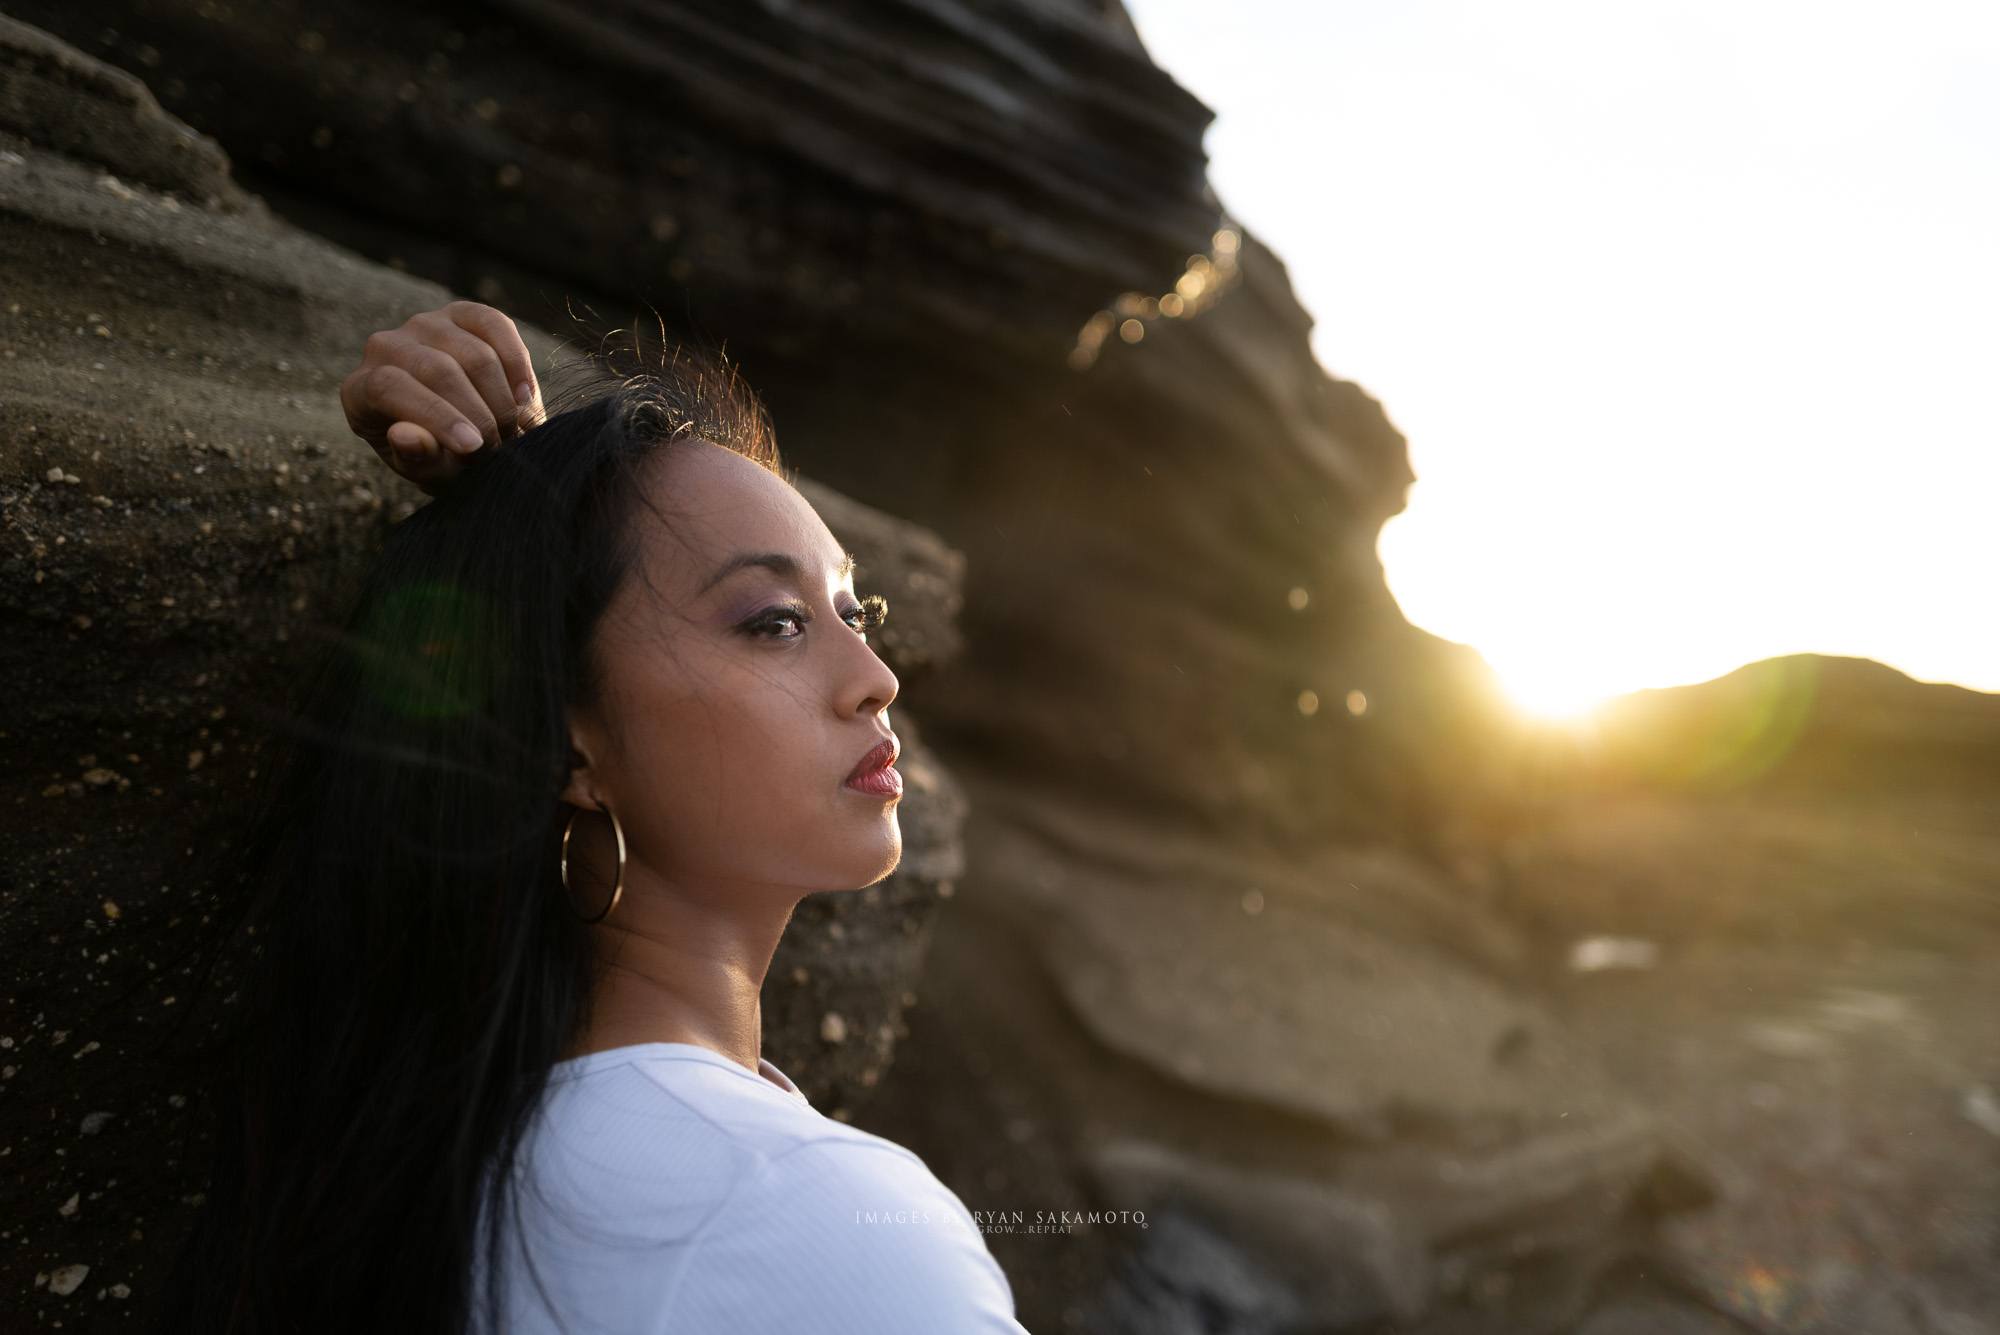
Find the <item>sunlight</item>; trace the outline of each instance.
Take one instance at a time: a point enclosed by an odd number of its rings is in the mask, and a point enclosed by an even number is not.
[[[1568,645],[1554,644],[1539,659],[1493,663],[1495,673],[1507,698],[1525,715],[1544,722],[1574,724],[1585,723],[1603,702],[1619,692],[1614,688],[1608,688],[1588,670],[1591,665],[1577,660]]]
[[[1496,8],[1459,0],[1309,5],[1297,0],[1241,0],[1222,31],[1210,0],[1131,0],[1149,52],[1219,115],[1206,138],[1211,180],[1229,217],[1276,250],[1313,325],[1310,342],[1330,373],[1363,385],[1405,436],[1417,482],[1380,537],[1385,580],[1411,623],[1484,653],[1526,711],[1572,715],[1600,695],[1707,680],[1748,662],[1798,652],[1869,657],[1922,679],[2000,691],[2000,655],[1986,613],[2000,536],[1988,513],[2000,479],[1990,368],[2000,357],[2000,253],[1988,240],[2000,226],[1999,10],[1959,0],[1887,11],[1786,0],[1750,8],[1715,0],[1624,7],[1552,0]],[[1337,157],[1338,170],[1301,169],[1301,144]]]

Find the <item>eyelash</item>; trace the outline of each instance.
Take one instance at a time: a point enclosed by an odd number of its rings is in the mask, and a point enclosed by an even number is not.
[[[745,623],[743,629],[751,635],[762,637],[765,628],[787,620],[797,620],[802,626],[814,619],[811,611],[801,602],[788,602],[772,609]],[[860,614],[862,623],[855,628],[865,640],[868,632],[880,628],[888,617],[888,603],[884,596],[877,594],[860,599],[860,604],[847,615]],[[782,640],[798,639],[801,635],[774,635],[767,637]]]

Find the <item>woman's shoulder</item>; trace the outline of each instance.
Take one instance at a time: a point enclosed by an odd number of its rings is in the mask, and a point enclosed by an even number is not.
[[[649,1044],[605,1051],[557,1066],[530,1146],[537,1177],[558,1179],[592,1201],[600,1217],[623,1202],[639,1215],[665,1207],[662,1197],[671,1198],[681,1216],[740,1194],[745,1205],[760,1193],[810,1190],[836,1194],[870,1208],[888,1208],[895,1199],[921,1200],[926,1208],[977,1231],[970,1212],[915,1152],[885,1137],[821,1114],[781,1070],[764,1060],[757,1075],[718,1053],[679,1044]]]
[[[783,1073],[765,1063],[756,1074],[718,1054],[663,1044],[594,1054],[556,1069],[528,1157],[530,1251],[545,1261],[576,1311],[658,1311],[666,1328],[861,1331],[991,1332],[1018,1335],[1011,1289],[970,1212],[915,1151],[879,1135],[819,1114]]]
[[[517,1172],[534,1189],[535,1215],[579,1214],[604,1226],[642,1237],[685,1238],[744,1181],[771,1160],[841,1124],[823,1116],[794,1087],[784,1088],[718,1054],[683,1049],[685,1045],[656,1044],[601,1052],[557,1064],[521,1148]]]
[[[910,1148],[861,1129],[829,1121],[826,1134],[804,1139],[767,1160],[704,1225],[696,1253],[671,1300],[671,1312],[691,1328],[813,1329],[826,1332],[927,1332],[1020,1335],[1010,1283],[990,1253],[974,1217],[956,1194]]]

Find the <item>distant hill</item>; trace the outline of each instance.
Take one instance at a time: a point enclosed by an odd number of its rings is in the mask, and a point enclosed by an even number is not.
[[[1897,798],[1945,791],[1960,799],[1985,791],[2000,799],[2000,696],[1946,684],[1921,682],[1879,662],[1863,658],[1799,654],[1761,660],[1702,684],[1636,692],[1609,702],[1599,711],[1598,741],[1585,762],[1592,779],[1615,785],[1631,783],[1705,793],[1749,789],[1850,797]]]

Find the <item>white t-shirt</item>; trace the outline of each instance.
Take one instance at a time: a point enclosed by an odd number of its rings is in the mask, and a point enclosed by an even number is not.
[[[522,1142],[519,1232],[510,1211],[502,1241],[504,1335],[760,1335],[811,1331],[835,1335],[1028,1335],[1015,1318],[1012,1289],[963,1202],[910,1149],[820,1114],[786,1075],[765,1058],[756,1075],[719,1052],[686,1043],[651,1042],[604,1050],[556,1064],[538,1117]],[[486,1268],[483,1245],[473,1270],[473,1331],[490,1333],[483,1306]],[[523,1241],[560,1320],[552,1318],[516,1245]]]

